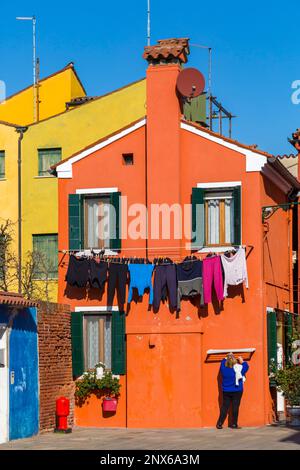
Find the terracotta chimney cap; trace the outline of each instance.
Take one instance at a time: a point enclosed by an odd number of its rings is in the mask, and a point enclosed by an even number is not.
[[[189,38],[172,38],[168,39],[158,40],[156,45],[152,46],[145,46],[144,51],[143,57],[150,63],[160,63],[158,62],[169,63],[175,62],[186,63],[187,61],[187,56],[190,52],[189,47]]]

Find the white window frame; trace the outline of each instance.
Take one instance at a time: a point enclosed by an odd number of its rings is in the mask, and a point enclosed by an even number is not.
[[[241,187],[243,182],[239,181],[224,181],[222,182],[209,182],[197,183],[197,188],[205,189],[210,190],[227,189],[229,190],[239,186]],[[201,248],[198,252],[199,253],[211,253],[209,252],[221,253],[230,250],[235,249],[233,248],[235,247],[226,245],[227,246],[205,247]],[[242,216],[240,221],[241,227],[241,234],[242,232]]]
[[[95,195],[99,194],[103,196],[107,194],[108,195],[114,192],[118,192],[119,191],[118,187],[111,187],[105,188],[102,187],[98,188],[80,188],[76,189],[76,194],[87,195]],[[114,255],[118,255],[118,251],[107,249],[105,249],[104,254],[113,256]],[[88,251],[86,250],[82,250],[86,253]],[[93,250],[96,251],[98,250]]]

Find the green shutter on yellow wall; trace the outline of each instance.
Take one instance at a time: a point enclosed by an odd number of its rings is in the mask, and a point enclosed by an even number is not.
[[[69,250],[80,250],[82,247],[82,200],[81,195],[75,194],[69,194]]]
[[[200,188],[192,188],[192,232],[191,239],[192,249],[198,249],[205,245],[205,223],[204,200],[204,189]]]
[[[71,312],[71,331],[72,353],[72,369],[74,378],[78,377],[82,375],[84,371],[84,360],[83,337],[83,312]]]
[[[113,311],[112,314],[112,373],[118,375],[122,375],[126,373],[126,347],[125,316],[125,312]]]

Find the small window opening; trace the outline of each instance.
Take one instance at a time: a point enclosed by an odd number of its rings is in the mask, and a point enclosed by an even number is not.
[[[123,164],[126,165],[133,165],[133,153],[124,153],[122,154],[123,160]]]

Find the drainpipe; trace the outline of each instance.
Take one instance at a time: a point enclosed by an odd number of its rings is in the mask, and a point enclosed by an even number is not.
[[[15,131],[19,134],[18,141],[18,161],[17,159],[18,165],[18,292],[22,294],[22,171],[21,173],[22,167],[22,160],[21,143],[25,132],[27,131],[28,127],[17,127]]]

